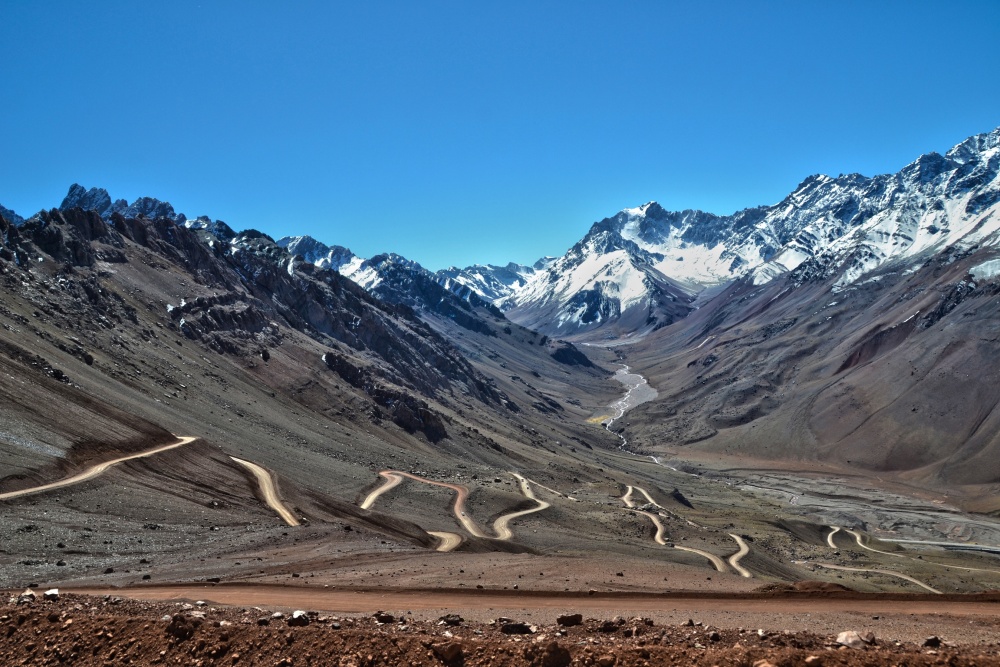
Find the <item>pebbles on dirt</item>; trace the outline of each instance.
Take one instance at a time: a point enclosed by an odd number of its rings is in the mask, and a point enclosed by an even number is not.
[[[0,606],[0,663],[52,667],[69,664],[81,667],[114,664],[256,665],[349,664],[372,666],[412,664],[478,667],[568,667],[572,665],[634,667],[665,664],[814,665],[920,665],[945,664],[963,667],[996,663],[999,645],[979,645],[956,648],[934,637],[923,646],[879,640],[854,630],[841,633],[865,650],[853,650],[837,643],[848,638],[802,633],[716,629],[699,625],[651,625],[644,618],[584,619],[576,626],[559,625],[555,616],[548,623],[534,626],[504,618],[490,624],[462,621],[461,632],[443,619],[382,623],[375,617],[339,618],[299,610],[288,615],[259,608],[242,609],[180,603],[155,603],[64,594],[56,601],[21,595]],[[605,623],[621,631],[607,633],[598,631]]]

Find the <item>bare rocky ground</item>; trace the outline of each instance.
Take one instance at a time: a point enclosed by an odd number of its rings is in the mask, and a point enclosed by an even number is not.
[[[1000,643],[973,642],[960,646],[936,637],[919,642],[892,641],[873,631],[833,635],[758,628],[725,628],[693,620],[667,625],[650,618],[595,617],[569,613],[526,622],[521,618],[496,617],[490,622],[471,621],[454,612],[435,618],[384,612],[359,616],[336,615],[312,610],[283,610],[261,607],[221,607],[201,601],[164,603],[140,602],[112,596],[94,597],[62,593],[57,601],[43,600],[40,591],[36,599],[15,596],[0,608],[0,657],[5,665],[260,665],[288,667],[299,665],[367,666],[372,665],[474,665],[565,667],[572,665],[615,667],[658,665],[735,665],[760,667],[794,665],[1000,665]]]

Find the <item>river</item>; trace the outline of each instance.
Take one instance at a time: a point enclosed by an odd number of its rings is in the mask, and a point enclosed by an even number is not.
[[[624,396],[608,406],[611,414],[604,412],[597,418],[610,433],[612,424],[630,410],[641,404],[651,401],[657,397],[658,393],[641,374],[631,372],[629,366],[622,364],[621,368],[614,374],[613,378],[628,388]],[[625,448],[628,443],[627,439],[620,433],[615,433],[622,441],[621,447]]]

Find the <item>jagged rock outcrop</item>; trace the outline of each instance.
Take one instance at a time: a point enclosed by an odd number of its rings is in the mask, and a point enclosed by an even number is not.
[[[117,262],[123,261],[121,236],[109,227],[96,211],[84,211],[78,207],[66,210],[42,211],[36,216],[26,221],[20,229],[21,235],[29,239],[37,248],[57,261],[75,266],[93,266],[96,261]]]
[[[89,190],[78,184],[73,184],[58,208],[62,211],[67,211],[75,208],[87,211],[93,211],[102,217],[108,217],[112,211],[113,203],[109,194],[106,189],[94,187]],[[120,204],[124,204],[124,200],[120,200]]]
[[[19,215],[12,210],[0,205],[0,218],[2,218],[10,224],[14,226],[19,226],[24,223],[24,218]]]

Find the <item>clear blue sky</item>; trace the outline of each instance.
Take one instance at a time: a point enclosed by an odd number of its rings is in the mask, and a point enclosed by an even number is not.
[[[273,235],[308,234],[367,256],[391,249],[434,268],[480,262],[532,261],[545,254],[560,254],[582,236],[593,221],[654,198],[669,209],[696,208],[722,213],[779,200],[808,174],[894,172],[923,152],[945,150],[965,137],[1000,126],[1000,2],[586,2],[434,2],[37,2],[5,0],[0,9],[0,203],[24,215],[59,204],[70,183],[106,187],[113,197],[159,196],[190,216],[204,214]]]

